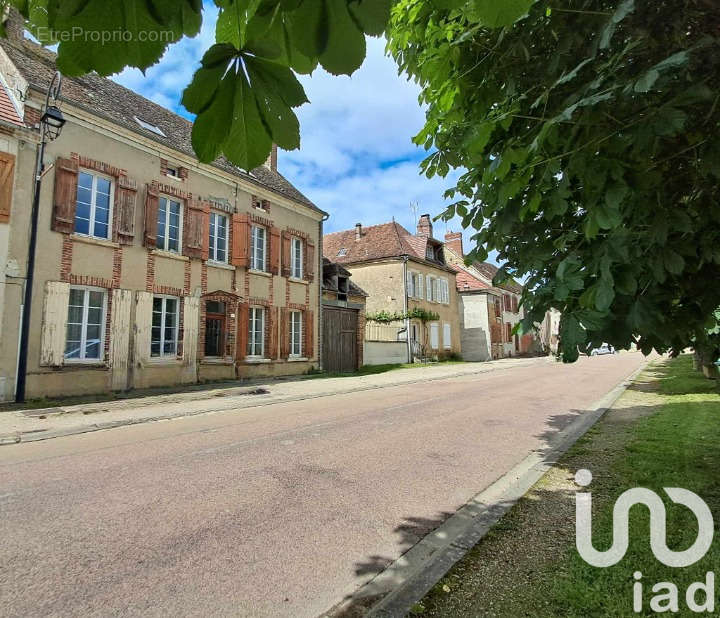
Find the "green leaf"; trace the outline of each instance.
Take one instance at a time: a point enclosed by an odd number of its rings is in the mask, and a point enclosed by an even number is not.
[[[664,254],[664,262],[666,270],[673,275],[678,275],[683,272],[685,265],[685,261],[682,256],[667,248]]]
[[[319,57],[321,64],[325,70],[332,74],[337,75],[343,74],[350,75],[361,65],[365,58],[366,52],[366,46],[365,37],[349,14],[347,0],[326,0],[328,20],[330,25],[325,48]]]
[[[219,43],[228,43],[239,49],[244,48],[246,41],[245,35],[248,23],[254,16],[261,4],[261,0],[216,0],[216,4],[219,4],[220,9],[216,26],[216,41]]]
[[[348,7],[351,14],[359,25],[363,32],[372,36],[378,36],[382,35],[386,28],[390,17],[390,12],[393,0],[356,0],[349,3]]]
[[[192,128],[192,144],[195,152],[201,162],[209,163],[215,160],[220,153],[227,138],[229,125],[233,115],[236,84],[244,80],[244,76],[239,76],[233,71],[228,71],[222,80],[210,104],[205,107],[197,116]]]
[[[599,282],[595,286],[597,290],[595,297],[595,308],[601,312],[606,312],[610,307],[615,296],[614,286],[612,280],[605,278],[601,278]]]
[[[484,27],[495,28],[511,25],[527,14],[535,0],[471,0],[469,9],[467,13],[470,20],[480,22]]]

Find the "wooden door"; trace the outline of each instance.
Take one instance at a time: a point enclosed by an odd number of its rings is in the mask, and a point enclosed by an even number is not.
[[[331,307],[323,307],[323,366],[327,372],[350,373],[357,370],[357,330],[358,314],[357,310],[351,309]]]

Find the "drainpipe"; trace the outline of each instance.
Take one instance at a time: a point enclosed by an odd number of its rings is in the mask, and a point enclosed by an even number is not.
[[[319,232],[318,249],[316,258],[319,262],[317,271],[318,289],[318,369],[323,371],[324,365],[323,328],[323,305],[322,300],[323,274],[323,223],[330,217],[329,213],[324,213],[322,218],[319,222]]]
[[[407,362],[412,364],[412,353],[410,337],[410,321],[407,315],[409,310],[408,289],[408,265],[409,255],[402,255],[403,263],[403,288],[404,292],[403,296],[404,304],[405,324],[406,334],[406,342],[408,359]]]

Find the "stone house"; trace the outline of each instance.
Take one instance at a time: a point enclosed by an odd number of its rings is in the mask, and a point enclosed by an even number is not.
[[[276,150],[265,165],[247,174],[221,158],[211,164],[199,163],[192,152],[191,122],[109,80],[93,74],[63,80],[60,104],[66,123],[59,138],[47,146],[41,195],[27,380],[27,397],[68,395],[253,376],[301,374],[318,365],[321,284],[320,247],[324,214],[277,172]],[[47,88],[56,70],[53,53],[23,38],[21,32],[0,43],[0,343],[0,398],[13,399],[30,218],[39,117]]]
[[[325,257],[345,267],[352,275],[353,281],[368,293],[366,309],[368,315],[383,312],[393,315],[405,315],[416,310],[437,314],[438,318],[434,320],[409,319],[385,325],[367,324],[365,341],[404,341],[406,346],[403,361],[421,357],[445,357],[461,354],[457,292],[455,282],[455,272],[445,261],[442,241],[434,239],[430,215],[421,215],[415,235],[396,222],[366,227],[359,223],[353,229],[324,235],[323,250]]]
[[[346,373],[355,371],[363,365],[363,360],[365,333],[365,318],[367,293],[351,280],[351,273],[341,265],[324,258],[323,263],[322,305],[323,313],[322,362],[324,371]]]
[[[498,286],[493,286],[493,279],[498,271],[498,267],[486,262],[475,262],[466,266],[462,242],[462,233],[446,233],[444,246],[446,259],[459,273],[457,278],[460,301],[461,322],[463,326],[463,348],[467,360],[486,360],[528,353],[533,349],[533,335],[520,336],[512,333],[515,325],[523,319],[522,310],[519,306],[523,287],[512,279]]]

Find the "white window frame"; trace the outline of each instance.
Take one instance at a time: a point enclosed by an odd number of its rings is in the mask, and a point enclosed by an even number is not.
[[[290,345],[289,356],[292,358],[302,358],[303,316],[302,311],[296,310],[292,310],[290,313],[290,320],[289,331]],[[297,325],[295,322],[295,318],[297,315]],[[296,344],[296,337],[297,339],[297,347]]]
[[[249,308],[248,315],[248,350],[247,357],[253,359],[262,359],[265,355],[265,328],[267,316],[266,315],[266,308],[261,306],[254,306]],[[259,344],[260,350],[259,354],[253,353],[258,344],[256,339],[257,333],[253,328],[256,318],[256,312],[260,311],[261,319],[260,332],[260,339]]]
[[[268,237],[267,229],[263,226],[252,225],[251,228],[251,240],[250,263],[250,269],[262,272],[266,272],[267,268],[267,245]],[[263,230],[263,238],[262,247],[257,246],[257,234],[259,230]],[[262,268],[258,268],[258,258],[257,251],[261,248],[262,250]]]
[[[438,322],[431,322],[430,325],[430,346],[432,350],[439,350],[440,343],[439,342],[439,326]]]
[[[291,245],[290,249],[291,255],[291,277],[295,279],[302,279],[304,275],[303,268],[304,248],[302,239],[298,237],[291,237]],[[299,248],[299,257],[296,253],[296,248]]]
[[[70,287],[70,293],[74,290],[81,290],[84,292],[83,305],[83,312],[81,326],[81,341],[80,346],[81,356],[78,358],[66,358],[66,349],[63,352],[64,363],[87,363],[96,364],[104,361],[106,326],[108,296],[107,289],[89,286],[78,286],[74,285]],[[84,355],[87,342],[87,334],[90,292],[99,292],[103,295],[101,322],[99,353],[98,358],[86,358]],[[67,342],[67,329],[69,322],[69,317],[65,324],[65,336]],[[70,300],[69,295],[68,298],[68,307]]]
[[[181,301],[180,297],[169,295],[153,294],[153,303],[151,307],[150,330],[151,330],[150,339],[150,355],[151,359],[160,359],[175,358],[178,356],[179,342],[179,326],[181,310]],[[174,331],[174,340],[175,344],[173,353],[165,353],[164,349],[165,339],[165,323],[167,312],[166,308],[168,299],[176,301],[176,321]],[[160,345],[159,354],[154,357],[152,353],[152,346],[153,342],[152,335],[154,307],[154,300],[157,298],[164,300],[162,304],[160,331]]]
[[[415,285],[416,277],[416,273],[412,272],[413,271],[408,271],[407,278],[407,294],[408,298],[414,298],[416,295],[416,283]]]
[[[171,253],[177,253],[178,255],[182,255],[183,248],[182,244],[184,223],[184,205],[183,200],[165,195],[160,195],[158,199],[158,216],[160,208],[159,201],[165,199],[168,205],[171,202],[179,204],[179,213],[178,242],[178,246],[177,250],[168,248],[169,244],[169,233],[170,210],[166,205],[165,212],[165,233],[163,237],[164,242],[162,247],[158,245],[157,249]]]
[[[211,218],[209,227],[210,231],[209,242],[209,260],[216,263],[224,264],[228,264],[228,252],[229,228],[230,222],[228,216],[221,213],[211,212],[209,217]],[[218,245],[217,222],[220,218],[225,220],[225,236],[224,241],[225,245],[224,250],[225,256],[223,260],[217,260]],[[215,217],[215,236],[212,235],[213,225],[212,217]]]
[[[78,170],[78,178],[80,173],[86,174],[92,176],[91,193],[91,201],[89,217],[88,233],[86,234],[74,230],[75,224],[73,220],[73,231],[76,235],[92,238],[98,238],[108,240],[112,239],[113,231],[114,197],[115,184],[112,177],[92,170],[82,168]],[[94,233],[95,227],[97,184],[98,177],[104,179],[110,182],[107,236],[101,236]],[[76,209],[78,198],[76,191]]]
[[[451,327],[450,323],[445,322],[443,325],[443,346],[446,351],[452,348]]]

